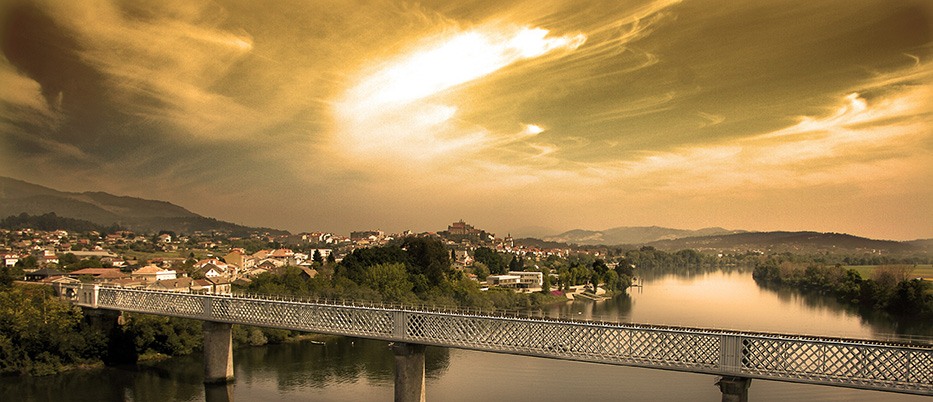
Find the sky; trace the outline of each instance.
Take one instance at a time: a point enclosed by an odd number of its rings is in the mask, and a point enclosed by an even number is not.
[[[172,202],[199,214],[245,225],[348,234],[350,230],[439,231],[460,219],[501,236],[556,234],[566,230],[655,225],[683,229],[810,230],[895,240],[933,238],[933,3],[922,0],[717,0],[555,1],[551,0],[337,1],[168,0],[155,2],[103,0],[64,1],[0,1],[0,174],[65,191],[98,191]]]

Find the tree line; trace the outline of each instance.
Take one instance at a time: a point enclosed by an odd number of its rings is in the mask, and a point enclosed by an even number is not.
[[[884,265],[873,269],[870,278],[865,278],[855,269],[846,269],[840,264],[828,266],[818,263],[799,263],[775,258],[771,258],[753,268],[753,277],[759,284],[779,286],[831,295],[843,302],[860,306],[869,309],[885,311],[896,317],[933,317],[933,281],[911,278],[911,272],[914,266],[906,264]]]
[[[112,233],[125,229],[116,224],[108,225],[101,225],[85,220],[57,216],[53,211],[42,215],[31,215],[24,213],[9,216],[0,220],[0,228],[14,230],[27,228],[37,230],[48,231],[63,230],[71,232],[88,232],[95,231],[103,233]]]
[[[202,350],[203,344],[201,321],[189,319],[132,313],[124,313],[124,323],[120,325],[100,324],[113,321],[114,316],[96,321],[82,309],[58,298],[51,287],[41,285],[0,283],[0,375],[47,375],[82,366],[122,364],[166,356],[179,356]],[[283,342],[300,334],[295,332],[276,329],[234,325],[232,334],[235,347]]]

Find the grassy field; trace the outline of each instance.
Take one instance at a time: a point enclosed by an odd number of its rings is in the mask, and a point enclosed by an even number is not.
[[[933,265],[917,265],[912,272],[912,277],[922,277],[928,279],[933,280]],[[868,266],[845,266],[844,268],[848,269],[851,268],[857,270],[863,278],[870,278],[873,270],[879,266],[866,265]]]

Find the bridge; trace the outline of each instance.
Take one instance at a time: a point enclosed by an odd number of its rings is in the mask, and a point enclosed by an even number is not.
[[[87,284],[61,285],[61,295],[80,307],[162,315],[204,320],[205,383],[233,381],[231,325],[239,324],[391,341],[396,363],[395,401],[424,401],[424,346],[429,345],[491,352],[717,375],[724,401],[745,401],[752,378],[933,396],[933,346],[866,340],[663,326],[505,315],[461,309],[453,310],[358,304],[339,304],[281,298],[179,293],[118,288]]]

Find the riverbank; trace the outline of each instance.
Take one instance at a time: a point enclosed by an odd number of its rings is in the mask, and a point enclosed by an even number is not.
[[[841,266],[826,266],[814,264],[795,264],[787,262],[770,261],[756,267],[753,272],[753,278],[760,284],[779,287],[786,287],[803,291],[813,291],[832,296],[842,302],[876,310],[882,310],[897,318],[924,318],[929,319],[933,318],[933,281],[917,278],[913,268],[907,265],[883,266],[871,269],[871,278],[865,279],[857,269],[846,269]]]

